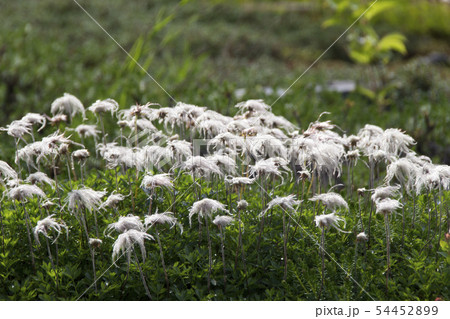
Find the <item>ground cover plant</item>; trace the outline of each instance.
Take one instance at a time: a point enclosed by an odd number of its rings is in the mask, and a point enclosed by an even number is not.
[[[2,128],[16,146],[15,163],[0,162],[3,196],[1,204],[2,256],[0,264],[3,284],[0,293],[2,299],[87,300],[318,300],[341,299],[364,300],[432,300],[448,296],[448,252],[450,166],[437,164],[412,150],[415,141],[399,128],[384,129],[367,123],[356,135],[345,135],[329,118],[333,115],[322,114],[301,133],[295,125],[283,117],[274,114],[262,100],[248,100],[237,104],[235,117],[225,116],[208,108],[179,102],[173,108],[150,103],[119,110],[119,104],[111,99],[95,101],[88,109],[73,95],[65,94],[51,103],[50,115],[30,113]],[[102,128],[102,118],[108,116],[118,124],[111,131]]]

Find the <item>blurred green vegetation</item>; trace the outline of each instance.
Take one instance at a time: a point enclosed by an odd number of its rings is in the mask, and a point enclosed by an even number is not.
[[[344,24],[323,29],[323,22],[333,16],[332,1],[176,1],[168,0],[146,1],[142,0],[106,2],[105,1],[78,1],[119,44],[177,100],[210,107],[230,115],[234,114],[233,105],[242,99],[261,98],[271,105],[276,100],[281,90],[288,88],[345,29]],[[407,55],[393,54],[391,63],[382,67],[378,65],[361,66],[353,63],[348,54],[349,41],[344,37],[273,106],[274,113],[280,114],[304,128],[323,111],[330,111],[333,121],[351,135],[368,122],[385,128],[396,127],[404,129],[418,141],[417,150],[441,162],[450,163],[450,132],[446,129],[450,119],[448,110],[450,69],[448,60],[450,49],[450,5],[441,2],[399,0],[393,7],[372,19],[373,27],[381,36],[398,31],[406,36]],[[125,108],[136,103],[157,102],[164,106],[173,105],[173,101],[72,1],[50,0],[0,2],[0,105],[2,126],[28,112],[48,112],[52,101],[66,92],[76,95],[87,107],[97,99],[114,98]],[[358,84],[359,90],[347,95],[333,92],[316,93],[315,87],[333,80],[353,80]],[[430,63],[433,52],[448,58],[441,63]],[[9,154],[8,147],[1,147],[0,157]],[[235,89],[246,89],[244,96],[236,96]]]

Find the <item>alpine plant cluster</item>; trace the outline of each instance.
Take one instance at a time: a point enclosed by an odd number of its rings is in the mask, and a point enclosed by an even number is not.
[[[374,239],[371,232],[380,214],[384,220],[386,251],[386,289],[388,289],[391,263],[390,245],[403,245],[405,230],[417,226],[420,215],[427,214],[427,239],[434,246],[450,226],[446,198],[450,185],[450,166],[433,164],[430,158],[417,154],[411,150],[415,143],[414,139],[399,129],[366,125],[355,135],[347,135],[329,120],[321,120],[327,113],[321,114],[318,119],[303,130],[283,117],[275,115],[263,100],[249,100],[236,105],[236,116],[229,117],[207,108],[180,102],[171,108],[152,103],[122,109],[113,99],[99,100],[87,108],[73,95],[65,94],[50,105],[50,114],[30,113],[0,129],[14,141],[15,155],[12,162],[0,161],[0,176],[3,192],[0,214],[6,206],[13,208],[23,230],[16,235],[27,242],[28,250],[23,252],[30,267],[38,267],[36,255],[45,244],[52,267],[57,268],[58,254],[69,240],[79,241],[79,246],[89,249],[92,266],[93,290],[97,291],[98,276],[104,269],[96,270],[96,258],[107,258],[98,251],[108,252],[111,263],[127,265],[127,279],[131,263],[137,268],[148,299],[153,298],[144,267],[145,263],[160,263],[168,292],[171,284],[164,257],[164,236],[172,227],[182,242],[187,227],[190,232],[198,232],[198,246],[208,246],[209,261],[205,264],[205,282],[210,292],[217,283],[213,278],[214,264],[221,264],[223,271],[222,287],[226,289],[227,277],[233,270],[227,263],[233,253],[247,281],[252,266],[247,261],[243,242],[245,231],[253,224],[259,235],[254,247],[259,257],[263,246],[271,245],[264,231],[282,219],[282,231],[276,240],[282,244],[284,250],[278,254],[284,265],[283,280],[290,282],[289,269],[296,266],[296,260],[289,261],[289,250],[299,236],[313,236],[321,261],[321,292],[325,287],[326,233],[336,231],[367,248]],[[391,222],[402,223],[402,234],[392,243]],[[5,253],[11,233],[4,225],[2,216],[2,248]],[[213,247],[219,237],[221,260],[214,258]],[[301,234],[305,224],[317,226],[315,233]],[[429,204],[426,210],[416,204],[419,197],[425,197]],[[102,183],[97,181],[99,171],[111,179]],[[160,251],[148,251],[149,242],[157,243]],[[231,228],[238,238],[227,241],[227,234]],[[358,169],[362,172],[355,179],[354,171]],[[412,200],[412,209],[404,209]],[[348,229],[348,220],[355,226]],[[188,200],[188,207],[180,205]]]

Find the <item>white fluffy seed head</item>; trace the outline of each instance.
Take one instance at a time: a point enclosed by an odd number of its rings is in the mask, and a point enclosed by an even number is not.
[[[138,104],[131,107],[130,106],[129,113],[129,120],[131,117],[131,119],[135,117],[144,117],[148,119],[151,118],[151,114],[153,113],[154,109],[150,108],[150,106],[155,106],[159,104],[155,103],[152,103],[148,102],[147,104],[141,105]]]
[[[364,242],[368,241],[368,236],[364,233],[366,232],[362,232],[360,233],[356,236],[357,243],[358,242]]]
[[[207,121],[211,120],[216,121],[222,124],[221,126],[226,127],[226,125],[232,121],[232,118],[221,114],[215,111],[211,110],[206,110],[199,116],[198,116],[196,120],[197,124],[203,121]]]
[[[241,102],[235,105],[236,108],[239,108],[241,112],[243,112],[247,111],[251,113],[263,113],[270,110],[270,106],[264,103],[264,101],[260,99],[258,100],[251,99],[244,102]]]
[[[148,120],[143,118],[140,118],[136,120],[131,120],[127,121],[127,125],[135,134],[136,132],[136,128],[138,131],[151,132],[155,132],[157,131],[156,127],[152,124],[152,122]]]
[[[112,258],[114,262],[116,261],[118,256],[120,257],[122,251],[122,254],[126,254],[128,263],[130,263],[131,259],[131,254],[134,248],[134,244],[138,244],[141,250],[141,253],[144,263],[146,258],[146,251],[144,243],[145,239],[150,240],[154,240],[153,236],[150,235],[142,231],[140,231],[133,229],[131,229],[119,235],[117,239],[113,245],[113,251]]]
[[[421,167],[427,164],[431,164],[432,162],[432,160],[428,157],[423,155],[419,156],[415,153],[415,152],[411,151],[406,154],[406,158],[416,165],[416,166]]]
[[[120,202],[125,199],[125,196],[115,192],[117,191],[113,191],[108,197],[105,202],[101,204],[100,209],[112,208],[117,206],[119,202]]]
[[[130,214],[126,216],[120,216],[118,221],[109,225],[106,229],[106,231],[110,233],[111,231],[115,230],[120,233],[123,233],[129,230],[145,231],[144,230],[144,226],[139,216],[135,216],[131,214]]]
[[[154,190],[156,188],[163,188],[172,189],[173,185],[172,180],[169,174],[163,173],[164,174],[150,175],[145,175],[141,183],[141,188],[143,188],[145,192],[150,192]]]
[[[183,103],[184,102],[178,102],[175,107],[172,108],[172,112],[168,113],[165,119],[165,124],[170,125],[173,129],[175,125],[182,127],[183,126],[190,128],[194,126],[196,121],[205,111],[207,107],[200,107],[195,105]]]
[[[46,117],[40,114],[36,113],[27,113],[21,120],[29,123],[32,125],[38,124],[42,126],[38,129],[38,132],[42,130],[45,127],[46,123]]]
[[[20,159],[24,160],[28,163],[32,165],[44,159],[47,160],[53,159],[57,156],[63,153],[68,151],[68,145],[81,145],[74,142],[67,137],[64,136],[64,133],[60,134],[58,130],[52,134],[45,137],[40,141],[33,142],[27,145],[18,151],[16,157],[16,162]],[[33,157],[37,157],[34,161]]]
[[[91,105],[88,109],[90,111],[94,113],[95,114],[99,114],[109,112],[110,112],[112,116],[118,109],[119,105],[115,100],[111,99],[108,99],[104,100],[98,100]]]
[[[347,152],[345,156],[346,156],[347,159],[355,164],[357,163],[355,162],[359,159],[360,155],[359,150],[351,150]]]
[[[67,115],[63,114],[57,114],[50,118],[49,119],[49,120],[52,126],[57,126],[61,123],[63,122],[67,122],[68,118]]]
[[[392,129],[386,129],[380,137],[379,146],[380,144],[381,149],[388,153],[393,155],[398,156],[402,153],[409,153],[409,146],[416,144],[415,140],[410,136],[406,134],[399,129],[390,128]]]
[[[89,151],[86,149],[80,149],[73,152],[72,153],[72,157],[80,161],[87,159],[90,155]]]
[[[280,157],[286,159],[288,154],[287,149],[282,141],[271,135],[267,134],[263,134],[247,138],[246,141],[247,150],[253,157],[258,159],[263,158]]]
[[[348,210],[349,208],[347,202],[343,199],[341,195],[333,192],[327,192],[329,193],[320,194],[316,195],[309,199],[311,201],[321,201],[327,208],[328,209],[334,212],[335,212],[337,208],[342,207],[343,207]]]
[[[275,162],[269,159],[267,160],[263,160],[257,161],[254,165],[250,165],[249,174],[249,176],[256,177],[254,178],[263,177],[275,176],[282,177],[282,173],[280,172],[279,167]]]
[[[167,119],[174,116],[170,116],[173,111],[173,109],[169,107],[161,107],[163,108],[154,109],[151,113],[149,117],[149,120],[153,121],[157,120],[159,123],[166,122]]]
[[[23,135],[27,134],[31,134],[32,126],[29,122],[22,120],[15,120],[6,126],[6,128],[0,128],[1,131],[6,131],[8,135],[12,136],[16,139],[20,139]]]
[[[146,228],[150,226],[150,227],[154,225],[161,225],[166,224],[170,225],[170,228],[174,227],[176,224],[179,228],[182,235],[183,231],[183,227],[182,226],[172,212],[165,212],[160,214],[156,213],[151,215],[146,215],[145,218],[144,225]]]
[[[55,203],[48,199],[44,201],[41,205],[41,207],[45,209],[49,209],[51,207],[55,205]]]
[[[385,179],[386,183],[390,182],[395,178],[403,185],[405,186],[407,191],[410,192],[414,186],[416,177],[419,167],[407,158],[402,158],[393,162],[387,166],[387,171]]]
[[[127,168],[133,167],[135,160],[135,154],[133,149],[127,147],[117,146],[117,143],[113,142],[115,143],[99,144],[97,148],[100,154],[106,162],[106,166],[108,169],[112,169],[120,165]]]
[[[311,178],[311,174],[310,172],[306,170],[302,170],[297,172],[300,180],[304,181],[306,180],[310,180]]]
[[[173,213],[169,212],[165,212],[160,214],[156,213],[151,215],[147,215],[146,214],[144,223],[145,227],[154,225],[155,224],[170,224],[168,225],[173,226],[176,224],[177,220],[178,219],[173,216]]]
[[[189,142],[181,140],[176,139],[174,140],[168,141],[167,145],[166,149],[167,148],[170,153],[172,158],[174,159],[176,163],[181,164],[183,160],[191,156],[192,156],[192,144]]]
[[[363,188],[359,188],[358,187],[357,192],[359,196],[364,196],[367,191],[367,189]]]
[[[138,170],[145,170],[150,168],[153,166],[163,165],[166,161],[171,159],[172,155],[170,151],[166,148],[158,145],[151,145],[145,146],[143,148],[136,150],[134,164]]]
[[[398,196],[400,195],[399,191],[400,189],[400,185],[397,185],[393,186],[382,186],[378,187],[373,191],[373,195],[371,197],[372,201],[376,203],[376,202],[380,201],[389,197]]]
[[[205,157],[199,156],[191,156],[182,163],[181,168],[191,173],[192,176],[197,178],[201,177],[209,179],[213,175],[217,175],[221,176],[223,175],[218,165],[217,165],[211,161],[208,161]]]
[[[201,217],[211,217],[213,213],[220,210],[221,211],[228,212],[228,211],[225,207],[225,205],[215,200],[207,198],[203,199],[198,201],[194,203],[192,207],[189,210],[189,222],[191,225],[191,219],[193,215],[198,214],[200,218]]]
[[[403,206],[399,201],[394,199],[387,198],[376,202],[376,213],[384,215],[388,215],[397,210],[398,209],[402,208]]]
[[[52,102],[51,107],[51,112],[53,115],[62,114],[68,115],[72,119],[77,113],[81,113],[84,119],[85,115],[85,110],[83,105],[79,99],[72,95],[64,92],[64,96],[58,98]]]
[[[282,210],[287,211],[295,211],[294,205],[295,206],[296,206],[300,205],[301,201],[302,200],[296,200],[296,199],[295,195],[289,195],[285,197],[277,197],[269,202],[267,207],[260,215],[260,217],[266,214],[268,210],[269,210],[277,206],[279,206]]]
[[[254,183],[255,181],[254,179],[246,177],[233,177],[229,175],[225,177],[225,182],[231,185],[249,185]]]
[[[16,178],[8,180],[6,184],[9,188],[13,188],[17,187],[23,183],[23,181],[22,180],[18,178]]]
[[[339,231],[342,232],[347,233],[351,233],[345,231],[340,228],[339,228],[337,224],[342,221],[344,222],[344,228],[345,226],[345,220],[335,215],[335,213],[330,213],[332,214],[317,215],[315,218],[315,222],[317,227],[324,228],[328,228],[333,227]]]
[[[238,201],[237,205],[237,209],[240,210],[245,210],[248,206],[249,205],[247,201],[245,200],[242,200]]]
[[[90,188],[85,187],[85,188],[70,191],[64,202],[68,203],[68,208],[73,211],[77,209],[87,209],[90,211],[99,209],[102,203],[102,198],[106,195],[106,191],[96,191]]]
[[[216,216],[214,220],[213,221],[214,224],[219,227],[225,227],[232,223],[234,220],[234,218],[230,216],[222,215],[224,216]]]
[[[97,238],[89,238],[89,245],[96,249],[100,247],[102,243],[102,240]]]
[[[29,198],[36,196],[43,198],[47,197],[46,196],[45,194],[38,186],[34,185],[23,184],[12,188],[8,191],[8,195],[11,199],[23,202],[24,201]]]
[[[266,112],[257,116],[258,121],[259,120],[260,125],[264,126],[265,128],[269,129],[270,134],[276,137],[281,137],[286,138],[286,135],[279,129],[282,129],[287,132],[292,133],[299,128],[282,116],[277,116],[271,112]]]
[[[83,138],[88,137],[92,137],[96,138],[97,136],[100,132],[97,128],[96,125],[83,124],[79,124],[75,129],[75,130],[79,136]]]
[[[61,143],[58,149],[59,154],[62,155],[68,155],[69,153],[69,147],[70,145],[66,143],[62,143],[62,145]]]
[[[221,168],[224,174],[229,174],[233,175],[236,174],[236,166],[237,168],[236,162],[233,158],[227,155],[220,154],[216,153],[206,158],[207,160]]]
[[[16,171],[13,169],[12,169],[10,165],[4,161],[0,160],[0,178],[3,179],[17,179],[18,176]]]
[[[440,189],[447,190],[450,188],[450,167],[447,165],[442,165],[424,164],[421,169],[418,169],[415,183],[416,193],[419,194],[425,189],[429,191],[436,189]]]
[[[379,127],[374,125],[367,124],[363,127],[365,128],[360,129],[357,135],[359,139],[357,142],[357,147],[365,151],[363,153],[367,153],[369,148],[373,147],[377,140],[377,138],[383,134],[383,129]]]
[[[440,181],[440,186],[445,190],[449,190],[450,188],[450,166],[448,165],[435,165],[434,168],[438,175],[439,175]]]
[[[195,126],[197,130],[201,135],[203,137],[207,139],[211,139],[219,134],[224,133],[227,131],[226,127],[223,122],[217,120],[209,119],[210,120],[195,121]]]
[[[323,115],[330,114],[332,114],[328,112],[322,112],[319,116],[319,118],[314,122],[310,123],[310,124],[307,130],[305,131],[306,135],[314,134],[317,132],[327,131],[331,130],[335,128],[335,125],[331,123],[331,120],[329,120],[321,122],[320,119]]]
[[[228,147],[234,150],[235,151],[242,150],[245,146],[245,142],[242,136],[235,135],[229,132],[225,132],[215,136],[215,137],[209,140],[207,144],[209,150],[212,147],[216,149],[219,149],[224,147]]]
[[[346,140],[347,142],[347,146],[352,147],[350,148],[354,148],[356,147],[358,142],[360,141],[360,137],[359,137],[355,135],[352,135],[348,136]]]
[[[37,172],[30,174],[25,180],[25,182],[32,184],[41,184],[45,183],[52,187],[53,188],[55,188],[56,182],[52,179],[48,177],[45,173],[41,172]]]
[[[52,229],[53,230],[57,233],[57,235],[53,241],[53,244],[58,239],[63,229],[65,229],[67,233],[68,229],[66,225],[63,221],[59,222],[52,217],[56,216],[53,214],[37,222],[37,224],[35,228],[34,226],[33,232],[35,239],[38,244],[40,244],[39,238],[39,234],[43,234],[47,238],[51,239],[48,234],[48,231]]]

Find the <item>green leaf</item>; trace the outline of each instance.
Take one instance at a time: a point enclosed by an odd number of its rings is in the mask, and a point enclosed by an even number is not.
[[[404,43],[406,41],[406,37],[401,34],[397,33],[392,33],[385,36],[378,42],[377,46],[377,50],[381,52],[386,52],[391,50],[396,51],[404,55],[408,52]]]
[[[332,18],[325,20],[322,24],[322,28],[327,28],[332,26],[337,25],[341,22],[340,21],[338,18]]]
[[[135,69],[136,65],[136,61],[138,61],[142,53],[144,43],[144,39],[142,35],[141,34],[135,42],[131,51],[130,50],[130,54],[132,57],[129,62],[127,66],[127,71],[132,71]]]
[[[369,64],[371,61],[371,57],[367,54],[362,53],[358,51],[352,50],[349,54],[351,58],[357,62],[358,63],[365,64]]]
[[[172,14],[171,14],[155,24],[154,28],[152,30],[153,33],[157,33],[158,32],[162,29],[169,23],[174,19],[174,15]]]
[[[365,17],[369,21],[378,15],[382,13],[387,10],[391,9],[396,6],[396,3],[392,1],[382,1],[384,2],[379,1],[376,3],[366,12]]]
[[[339,13],[345,12],[344,11],[351,6],[351,1],[347,0],[341,2],[337,5],[336,10]]]
[[[357,92],[366,97],[372,100],[374,100],[376,96],[376,93],[373,91],[369,89],[364,87],[358,86],[357,88]]]

